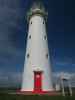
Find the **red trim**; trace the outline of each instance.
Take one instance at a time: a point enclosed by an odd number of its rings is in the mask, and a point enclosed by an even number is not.
[[[17,91],[17,94],[28,95],[33,95],[37,94],[40,95],[38,94],[43,95],[48,95],[52,96],[61,95],[61,93],[56,91],[42,91],[38,92],[34,91]]]

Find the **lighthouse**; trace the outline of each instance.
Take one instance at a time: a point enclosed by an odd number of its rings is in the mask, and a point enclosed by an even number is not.
[[[22,80],[22,84],[21,91],[24,92],[43,93],[41,92],[44,92],[53,91],[52,76],[51,65],[49,51],[47,37],[46,28],[47,14],[48,16],[47,12],[44,7],[41,3],[34,3],[30,9],[27,14],[28,30],[27,42],[26,49],[25,57],[24,68]]]

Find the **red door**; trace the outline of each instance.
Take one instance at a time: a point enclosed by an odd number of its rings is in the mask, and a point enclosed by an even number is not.
[[[42,72],[37,72],[39,71],[35,72],[34,73],[34,91],[36,92],[40,92],[42,89]]]

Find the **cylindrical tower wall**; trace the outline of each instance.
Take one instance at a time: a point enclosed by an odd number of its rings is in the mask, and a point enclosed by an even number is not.
[[[33,15],[29,21],[29,27],[27,41],[27,45],[25,59],[24,69],[23,78],[22,89],[20,90],[25,91],[33,91],[34,87],[34,71],[38,71],[38,70],[43,72],[42,81],[42,90],[45,91],[49,91],[53,90],[52,81],[51,67],[49,54],[48,45],[46,30],[46,26],[45,21],[43,17],[39,15],[34,15],[34,17]]]

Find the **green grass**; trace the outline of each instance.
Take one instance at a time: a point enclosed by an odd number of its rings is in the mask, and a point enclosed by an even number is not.
[[[74,97],[75,93],[75,89],[73,89],[73,96],[72,97],[68,96],[62,97],[64,96],[56,96],[42,95],[25,95],[11,94],[7,94],[10,93],[16,93],[16,90],[21,90],[16,88],[10,87],[12,88],[0,88],[0,100],[75,100],[75,95]]]
[[[73,95],[72,97],[68,96],[62,97],[64,96],[55,96],[41,95],[22,95],[10,94],[4,93],[0,93],[0,100],[75,100],[75,97]]]

